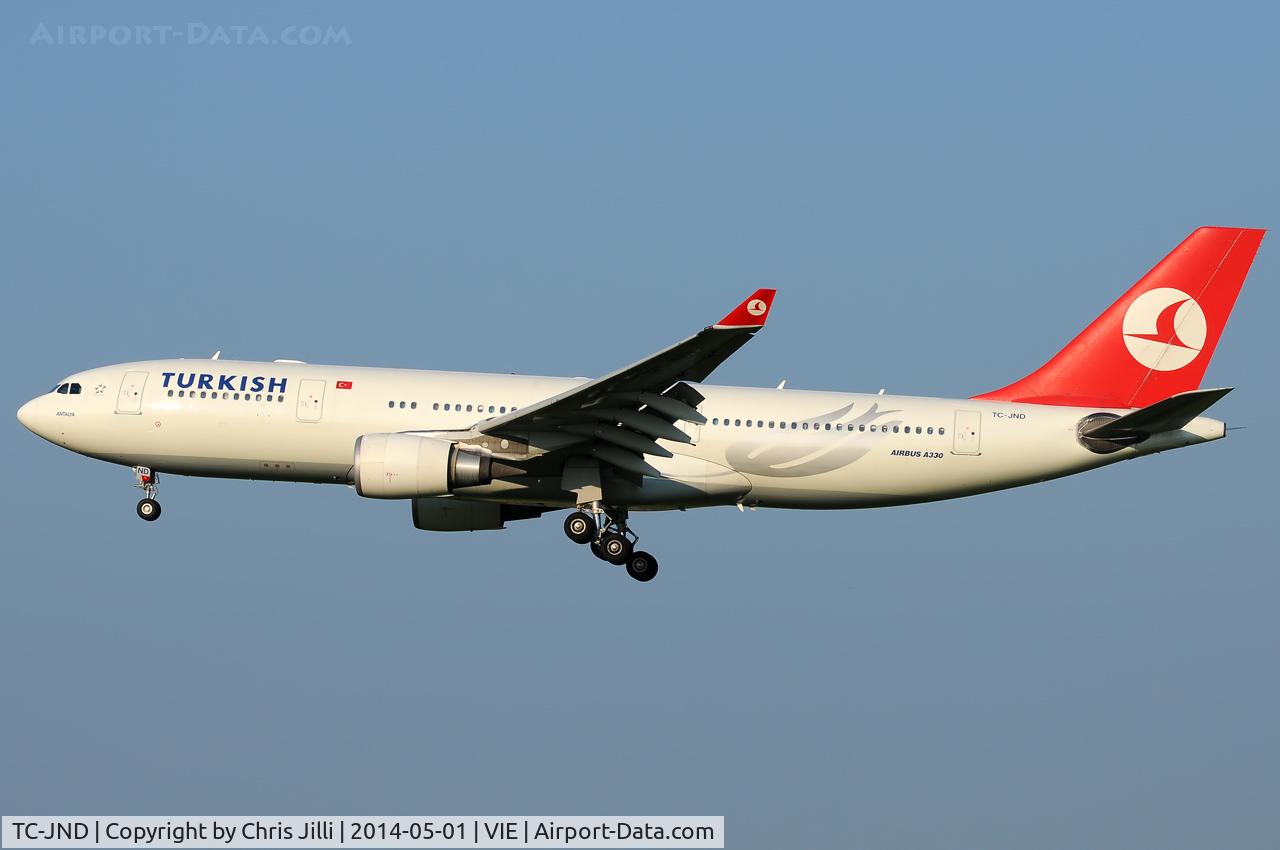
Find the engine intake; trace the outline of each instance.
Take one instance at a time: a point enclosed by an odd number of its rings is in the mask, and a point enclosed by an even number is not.
[[[492,462],[489,456],[459,450],[455,443],[431,437],[399,433],[363,434],[355,443],[353,475],[357,494],[370,498],[397,499],[446,495],[458,488],[486,485],[492,482]]]

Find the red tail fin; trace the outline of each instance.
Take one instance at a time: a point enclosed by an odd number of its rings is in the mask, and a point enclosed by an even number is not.
[[[1258,229],[1203,227],[1195,231],[1045,365],[1018,382],[975,398],[1057,405],[1126,408],[1147,406],[1174,394],[1198,388],[1265,231]]]

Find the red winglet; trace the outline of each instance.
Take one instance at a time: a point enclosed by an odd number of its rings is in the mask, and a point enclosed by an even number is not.
[[[715,325],[717,327],[762,327],[765,323],[773,302],[776,293],[776,289],[759,289]]]

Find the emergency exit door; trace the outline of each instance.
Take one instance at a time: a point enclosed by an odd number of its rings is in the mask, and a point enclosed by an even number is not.
[[[326,381],[313,379],[301,380],[296,416],[299,421],[308,422],[315,422],[321,419],[323,408],[323,401]]]
[[[953,453],[959,455],[980,455],[980,447],[981,413],[977,411],[962,411],[955,412],[953,439]]]
[[[120,388],[117,400],[116,413],[125,414],[140,414],[143,392],[148,375],[147,371],[128,371],[125,375]]]

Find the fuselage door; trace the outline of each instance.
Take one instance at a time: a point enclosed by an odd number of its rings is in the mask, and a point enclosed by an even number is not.
[[[308,379],[300,381],[300,392],[297,404],[297,420],[305,422],[315,422],[320,420],[323,412],[323,402],[326,380]]]
[[[980,435],[982,414],[977,411],[960,410],[955,412],[953,439],[953,453],[959,455],[980,455]]]
[[[116,413],[125,414],[141,414],[142,395],[148,375],[147,371],[128,371],[125,375],[120,388],[117,400]]]

